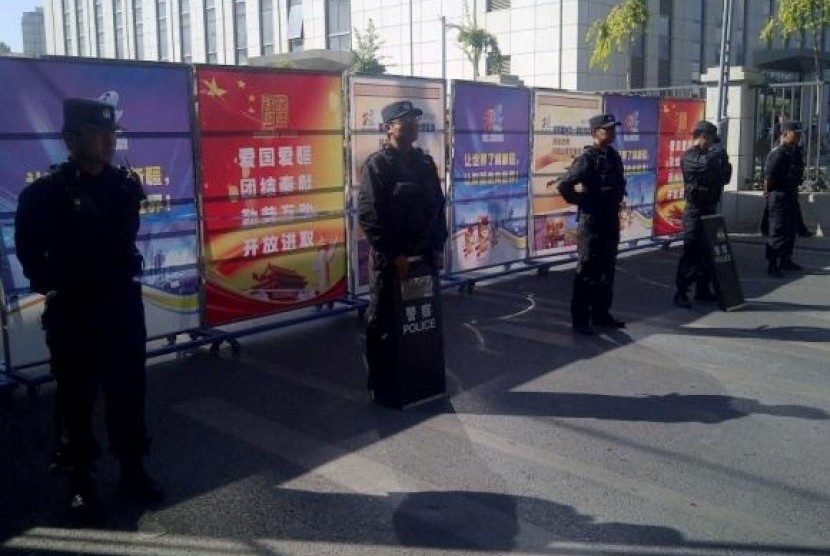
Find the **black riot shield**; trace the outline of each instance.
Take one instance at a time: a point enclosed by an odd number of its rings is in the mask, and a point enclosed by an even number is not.
[[[745,306],[745,301],[724,220],[720,214],[701,217],[704,234],[708,248],[708,255],[713,269],[714,283],[720,308],[725,311],[731,311],[739,309]]]
[[[388,384],[390,390],[385,397],[399,407],[404,407],[442,395],[445,391],[445,369],[440,280],[435,270],[418,257],[410,260],[409,273],[405,279],[395,279],[395,320],[392,332],[394,359]]]

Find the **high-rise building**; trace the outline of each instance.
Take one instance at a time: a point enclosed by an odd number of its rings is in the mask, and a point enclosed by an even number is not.
[[[480,73],[495,72],[515,74],[530,86],[586,90],[675,86],[693,83],[710,67],[718,64],[723,0],[648,0],[651,22],[645,33],[635,39],[627,51],[614,54],[609,72],[589,68],[590,48],[585,39],[590,23],[604,17],[620,0],[45,0],[47,50],[49,54],[203,63],[246,64],[256,57],[320,49],[347,50],[356,47],[355,29],[364,33],[371,19],[384,43],[380,52],[390,74],[472,79],[473,66],[457,42],[458,27],[471,22],[496,36],[504,59],[498,67],[481,61]],[[764,45],[757,38],[764,23],[776,9],[778,0],[734,0],[732,65],[752,65],[758,51],[810,48],[812,37],[800,37],[785,44]],[[826,29],[820,38],[823,50],[830,45],[830,34]]]
[[[21,25],[23,44],[23,53],[30,56],[41,56],[46,54],[46,36],[44,24],[44,12],[42,7],[37,7],[34,11],[22,13]]]

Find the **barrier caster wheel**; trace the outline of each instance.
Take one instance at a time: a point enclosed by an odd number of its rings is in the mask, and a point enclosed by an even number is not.
[[[550,266],[548,265],[543,265],[537,270],[537,274],[540,276],[545,276],[549,275],[550,271]]]
[[[220,352],[221,342],[213,342],[210,346],[209,351],[210,355],[214,356],[218,356]]]
[[[472,294],[474,292],[475,288],[475,282],[471,280],[466,283],[466,290],[468,294]]]
[[[360,308],[357,313],[358,315],[358,319],[359,321],[363,321],[365,317],[366,313],[366,309],[364,308]]]
[[[39,400],[40,390],[40,385],[33,384],[27,386],[27,395],[31,403],[37,402]]]
[[[238,355],[241,351],[241,346],[239,342],[235,339],[232,339],[227,342],[229,345],[231,349],[233,355]]]

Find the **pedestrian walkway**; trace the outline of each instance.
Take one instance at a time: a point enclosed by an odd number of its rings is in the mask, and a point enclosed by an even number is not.
[[[449,291],[445,299],[448,399],[400,412],[370,405],[364,391],[361,327],[354,314],[244,339],[240,355],[198,352],[155,364],[150,371],[149,404],[153,442],[152,469],[167,489],[167,503],[152,511],[123,504],[115,494],[116,466],[110,457],[101,461],[99,476],[108,523],[100,530],[66,529],[63,483],[45,474],[50,440],[51,385],[34,404],[17,388],[0,415],[0,554],[225,555],[464,555],[516,553],[526,555],[830,555],[830,473],[830,297],[830,250],[822,239],[798,240],[797,260],[808,269],[780,280],[766,276],[762,245],[737,237],[733,245],[749,306],[731,314],[701,303],[686,311],[670,303],[678,250],[656,250],[620,258],[614,314],[630,323],[626,330],[579,338],[570,333],[569,306],[572,270],[516,275],[478,286],[472,296]]]

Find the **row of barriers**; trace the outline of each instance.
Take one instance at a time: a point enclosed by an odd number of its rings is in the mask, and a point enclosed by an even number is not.
[[[678,158],[690,144],[693,125],[704,116],[704,102],[698,99],[582,94],[453,80],[449,96],[442,80],[387,76],[360,76],[272,69],[53,58],[39,59],[0,59],[0,190],[3,345],[5,373],[19,380],[35,380],[22,371],[42,367],[48,356],[39,327],[42,298],[31,292],[15,255],[13,224],[19,191],[66,156],[61,134],[61,99],[68,97],[98,98],[113,105],[123,131],[117,138],[116,163],[130,166],[142,177],[148,198],[143,210],[138,245],[145,259],[144,292],[149,336],[168,339],[169,344],[150,353],[157,355],[204,344],[218,345],[244,334],[353,310],[363,311],[369,280],[369,248],[356,223],[356,195],[362,162],[384,142],[381,108],[394,100],[409,99],[423,111],[418,145],[434,157],[442,176],[451,231],[447,252],[446,283],[462,286],[473,283],[483,269],[521,270],[572,259],[576,248],[577,214],[548,183],[566,171],[572,160],[591,141],[587,118],[604,111],[613,113],[623,122],[616,146],[623,156],[628,180],[626,203],[620,215],[621,249],[634,249],[666,243],[682,231],[683,190]],[[325,310],[294,312],[306,306]]]

